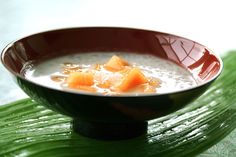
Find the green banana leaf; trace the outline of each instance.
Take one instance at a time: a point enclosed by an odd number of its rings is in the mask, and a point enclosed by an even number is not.
[[[7,157],[15,156],[20,157],[59,157],[72,156],[121,157],[130,156],[139,157],[168,157],[193,156],[197,155],[201,157],[223,157],[236,156],[236,147],[230,152],[226,151],[228,147],[236,146],[236,143],[224,143],[223,146],[215,147],[211,147],[227,136],[227,138],[234,138],[230,133],[236,128],[236,70],[234,70],[236,66],[236,52],[229,52],[223,59],[224,65],[224,69],[221,75],[201,97],[184,108],[174,113],[167,116],[149,121],[148,130],[148,134],[133,139],[116,141],[110,141],[96,140],[81,136],[73,132],[71,120],[70,118],[54,112],[38,104],[34,101],[28,98],[0,106],[0,156]]]

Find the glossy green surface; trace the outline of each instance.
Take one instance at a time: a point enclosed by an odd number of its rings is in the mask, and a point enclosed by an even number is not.
[[[0,107],[0,156],[18,156],[23,157],[27,156],[40,157],[47,157],[55,156],[59,157],[70,156],[95,156],[100,157],[113,156],[117,157],[128,156],[144,157],[145,156],[172,156],[176,157],[181,156],[193,156],[202,152],[218,142],[232,131],[236,126],[236,71],[234,70],[236,65],[236,53],[230,52],[224,59],[224,69],[222,74],[205,93],[194,102],[190,104],[181,110],[167,116],[155,120],[149,121],[148,134],[144,136],[128,140],[114,141],[102,141],[86,138],[74,133],[71,128],[71,119],[47,109],[44,107],[29,99],[20,100]],[[224,150],[233,145],[225,146],[219,152],[212,150],[212,152],[208,151],[200,155],[201,157],[236,156],[235,152],[230,152],[224,155]]]

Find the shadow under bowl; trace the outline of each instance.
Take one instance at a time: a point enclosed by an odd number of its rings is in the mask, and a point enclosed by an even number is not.
[[[74,119],[74,129],[78,132],[86,136],[101,139],[124,139],[137,136],[146,132],[147,128],[147,121],[156,118],[166,115],[180,109],[203,93],[212,82],[220,75],[223,65],[221,59],[206,47],[194,41],[185,38],[170,34],[147,30],[127,28],[105,27],[81,27],[79,28],[72,28],[48,31],[28,36],[11,43],[4,49],[1,55],[2,62],[14,77],[18,85],[33,99],[43,105],[59,113],[67,115]],[[86,53],[89,52],[104,52],[102,53],[119,52],[145,54],[150,54],[173,62],[191,72],[199,84],[191,88],[169,93],[141,95],[137,96],[133,95],[106,96],[97,94],[77,92],[73,92],[55,89],[46,85],[41,85],[25,78],[24,74],[22,74],[22,69],[29,63],[36,63],[48,57],[55,57],[67,54],[80,53]]]

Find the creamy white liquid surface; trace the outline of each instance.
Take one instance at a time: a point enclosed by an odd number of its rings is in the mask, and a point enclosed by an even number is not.
[[[33,66],[26,67],[23,72],[26,78],[34,82],[45,86],[49,86],[57,89],[61,89],[66,90],[60,85],[62,84],[51,80],[51,75],[61,75],[62,69],[62,63],[72,63],[80,65],[83,67],[88,67],[95,64],[104,64],[114,55],[120,56],[126,60],[131,64],[140,68],[146,77],[152,77],[156,78],[160,80],[160,87],[157,88],[156,93],[164,93],[176,91],[185,89],[193,87],[197,85],[196,81],[190,72],[172,62],[156,57],[152,55],[147,55],[127,53],[99,53],[88,53],[72,54],[51,59],[45,60],[42,62]]]

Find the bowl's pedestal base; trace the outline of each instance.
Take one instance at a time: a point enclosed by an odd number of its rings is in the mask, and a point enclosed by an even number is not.
[[[83,121],[78,119],[74,119],[73,122],[73,127],[74,131],[82,135],[92,138],[107,140],[116,140],[127,139],[139,136],[145,134],[147,131],[147,122],[124,123],[109,123],[91,122]]]

